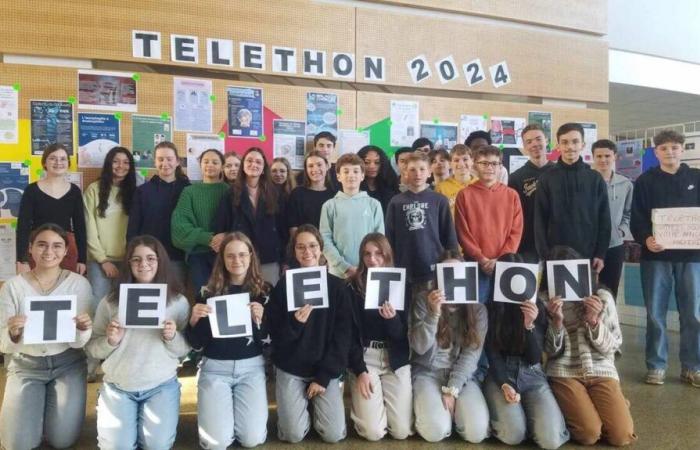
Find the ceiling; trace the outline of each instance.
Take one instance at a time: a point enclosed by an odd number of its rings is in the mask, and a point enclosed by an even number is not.
[[[623,131],[689,122],[700,121],[700,95],[696,95],[664,90],[614,83],[609,83],[610,92],[609,101],[610,135],[614,135],[619,132]]]

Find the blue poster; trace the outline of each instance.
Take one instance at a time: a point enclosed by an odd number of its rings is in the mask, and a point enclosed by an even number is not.
[[[338,112],[338,100],[336,94],[329,94],[308,92],[307,95],[307,124],[306,128],[307,138],[311,138],[322,131],[327,131],[338,137],[338,132],[337,116]]]
[[[18,215],[20,202],[23,193],[29,182],[29,169],[18,162],[0,162],[0,219],[16,219]]]
[[[228,106],[228,135],[234,137],[258,138],[264,134],[263,125],[263,90],[259,88],[227,86]]]
[[[78,167],[83,168],[101,168],[103,164],[106,154],[114,147],[120,145],[120,121],[112,114],[88,113],[79,113],[78,116]]]
[[[53,143],[60,143],[66,146],[69,151],[69,155],[73,155],[73,121],[72,104],[68,102],[58,101],[30,101],[31,119],[31,149],[33,155],[40,155],[46,146]]]
[[[449,151],[458,141],[458,124],[454,123],[444,124],[437,124],[430,122],[421,122],[420,127],[420,136],[430,139],[433,143],[435,149],[442,148]]]

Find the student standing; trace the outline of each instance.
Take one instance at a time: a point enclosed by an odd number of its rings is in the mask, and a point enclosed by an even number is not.
[[[195,293],[199,293],[201,289],[207,282],[212,271],[215,255],[213,250],[219,248],[223,236],[215,238],[212,228],[212,221],[222,198],[228,189],[228,185],[222,182],[222,169],[224,162],[224,157],[218,150],[209,149],[200,154],[199,161],[203,179],[201,183],[196,183],[183,189],[171,217],[172,244],[185,252],[193,289]]]
[[[327,261],[330,273],[341,278],[348,278],[353,276],[357,270],[359,249],[361,241],[366,234],[373,232],[384,233],[384,222],[381,204],[376,200],[368,196],[366,192],[360,190],[360,185],[364,177],[364,163],[356,154],[345,154],[338,159],[336,167],[338,174],[338,179],[344,189],[337,193],[334,198],[324,203],[321,213],[320,224],[320,231],[325,243],[324,254]]]
[[[212,275],[202,295],[197,298],[186,331],[186,337],[192,348],[204,351],[197,378],[198,390],[197,396],[199,437],[201,448],[226,450],[235,440],[248,449],[264,443],[267,435],[268,407],[266,389],[265,364],[262,353],[263,339],[267,337],[267,331],[261,327],[266,302],[271,287],[263,280],[258,258],[250,240],[240,232],[227,234],[221,244],[221,250],[217,255]],[[253,329],[252,336],[232,338],[213,338],[209,316],[216,313],[206,304],[209,297],[246,293],[251,297],[249,305]]]
[[[310,224],[318,228],[320,224],[321,212],[323,204],[335,196],[336,192],[332,187],[328,172],[329,163],[317,150],[311,150],[304,159],[303,184],[295,188],[290,195],[287,205],[287,225],[290,236],[295,233],[296,228],[304,224]]]
[[[343,281],[331,274],[327,274],[327,288],[329,304],[327,308],[314,309],[309,305],[288,313],[287,302],[286,275],[281,278],[272,293],[267,312],[272,342],[272,359],[276,368],[276,394],[278,421],[278,439],[297,444],[305,437],[311,426],[311,419],[307,409],[309,401],[313,403],[313,426],[325,443],[334,443],[346,438],[346,429],[344,407],[339,378],[346,367],[351,338],[352,316],[348,289]],[[323,240],[318,230],[309,225],[303,225],[298,228],[291,242],[296,260],[302,268],[319,266],[323,249]]]
[[[489,436],[489,414],[487,405],[481,390],[481,381],[478,377],[478,364],[482,351],[488,325],[487,311],[485,305],[444,305],[445,297],[443,292],[433,288],[435,280],[418,293],[410,311],[409,338],[412,355],[414,406],[416,431],[428,442],[438,442],[451,435],[453,423],[459,435],[468,442],[479,443]],[[459,251],[450,250],[444,253],[439,261],[448,263],[462,261]]]
[[[419,137],[413,142],[411,147],[414,152],[419,151],[428,154],[434,149],[434,144],[430,139],[423,137]]]
[[[34,263],[34,268],[6,281],[0,289],[0,352],[4,353],[7,375],[0,417],[0,443],[4,449],[28,450],[39,447],[44,436],[53,448],[67,448],[73,446],[80,436],[85,416],[86,394],[86,366],[85,355],[81,349],[90,338],[92,331],[92,322],[88,313],[91,307],[92,293],[89,283],[84,277],[60,267],[68,251],[69,240],[66,232],[56,224],[46,223],[34,229],[28,240],[28,253]],[[78,314],[74,319],[76,326],[75,341],[70,343],[24,344],[23,337],[27,316],[23,313],[25,296],[75,295],[77,300],[76,309]]]
[[[381,148],[373,145],[368,145],[361,148],[357,154],[363,161],[365,165],[365,177],[361,184],[360,189],[367,192],[369,196],[379,201],[382,206],[383,213],[385,213],[389,202],[393,196],[399,193],[398,184],[398,179],[387,156]]]
[[[681,380],[695,387],[700,387],[700,274],[700,250],[668,250],[658,243],[653,235],[652,212],[654,208],[700,207],[700,170],[692,168],[681,162],[685,137],[673,130],[663,130],[654,137],[654,152],[660,163],[659,167],[651,169],[639,177],[635,182],[632,208],[631,229],[636,241],[642,246],[641,268],[642,290],[647,313],[646,356],[647,373],[646,382],[652,384],[663,384],[667,368],[668,352],[668,342],[666,334],[666,318],[673,285],[679,313],[680,327],[680,342]]]
[[[359,269],[350,281],[353,318],[353,335],[349,357],[349,366],[353,374],[350,378],[352,404],[351,409],[351,418],[358,434],[368,440],[375,441],[382,439],[388,433],[395,439],[404,439],[413,433],[413,418],[411,376],[407,335],[407,319],[405,310],[397,310],[388,300],[378,309],[364,309],[368,268],[393,266],[393,254],[387,238],[379,233],[370,233],[361,241]]]
[[[433,189],[443,181],[447,180],[451,176],[450,171],[450,156],[447,150],[441,148],[439,149],[433,150],[429,153],[430,165],[431,168],[432,180],[430,184]]]
[[[96,359],[103,359],[104,380],[98,396],[97,413],[98,445],[100,449],[130,448],[159,449],[173,448],[179,418],[180,386],[176,375],[179,359],[188,353],[189,347],[183,335],[189,315],[189,303],[180,290],[179,280],[172,278],[168,269],[169,258],[162,244],[151,236],[137,236],[128,243],[124,263],[125,268],[117,285],[100,303],[95,316],[93,335],[86,348],[88,355]],[[167,284],[167,301],[163,328],[126,328],[117,319],[119,307],[119,292],[121,283],[146,283]]]
[[[241,161],[241,156],[234,152],[230,152],[225,155],[223,170],[223,175],[224,181],[230,185],[235,181],[238,175],[240,169]]]
[[[129,215],[132,207],[136,184],[134,161],[130,151],[123,147],[114,147],[107,153],[99,179],[88,186],[84,195],[84,204],[88,251],[88,268],[87,275],[93,290],[95,302],[93,309],[97,307],[97,303],[108,293],[123,268],[121,264],[126,246],[126,235]]]
[[[235,182],[222,198],[213,222],[213,227],[217,240],[222,239],[226,232],[240,231],[250,238],[260,258],[263,275],[266,281],[273,284],[279,279],[281,262],[284,256],[284,249],[287,242],[286,221],[284,217],[285,199],[278,188],[271,180],[270,169],[262,149],[253,146],[245,152],[242,162],[242,171]],[[220,251],[218,245],[214,251]]]
[[[507,185],[518,193],[523,211],[523,234],[518,252],[529,262],[539,262],[535,241],[534,223],[535,195],[539,179],[542,174],[554,167],[554,163],[547,160],[547,139],[542,128],[537,124],[530,124],[525,127],[521,134],[523,142],[523,152],[529,159],[522,167],[510,174]]]
[[[408,189],[407,174],[406,170],[407,168],[407,163],[410,156],[415,151],[409,147],[402,147],[397,150],[394,154],[394,158],[399,177],[399,187],[398,185],[399,192],[404,192]]]
[[[451,214],[454,219],[454,207],[457,196],[459,192],[470,184],[476,182],[478,178],[472,175],[473,160],[471,150],[466,145],[460,144],[456,144],[452,149],[450,155],[450,164],[452,176],[438,183],[435,188],[435,192],[439,193],[448,198]]]
[[[592,445],[602,439],[615,446],[625,446],[636,440],[629,404],[622,392],[615,363],[615,353],[621,346],[622,336],[614,301],[609,291],[596,286],[592,278],[593,294],[579,302],[565,302],[557,297],[548,299],[547,307],[549,325],[545,338],[544,349],[548,356],[546,371],[552,389],[567,423],[572,439],[584,445]],[[569,247],[555,246],[548,257],[552,260],[582,259],[582,255]]]
[[[183,251],[173,245],[171,235],[171,217],[184,188],[190,185],[189,180],[180,167],[176,146],[171,142],[165,141],[156,145],[154,152],[154,160],[157,173],[146,183],[138,187],[135,192],[133,203],[129,217],[126,237],[127,241],[138,235],[148,234],[157,238],[163,245],[168,253],[175,277],[182,280],[186,279],[186,268],[184,260],[185,255]]]
[[[516,192],[497,180],[498,169],[501,165],[501,153],[496,147],[490,146],[478,147],[474,155],[475,165],[479,180],[462,190],[457,196],[455,208],[455,216],[456,234],[466,258],[479,263],[479,302],[486,303],[492,295],[493,285],[493,275],[497,259],[502,255],[516,252],[522,235],[523,222],[521,206]]]
[[[540,176],[535,197],[534,232],[536,249],[540,258],[545,259],[552,247],[558,245],[570,246],[592,262],[592,269],[599,273],[603,269],[605,255],[608,248],[611,233],[610,212],[606,185],[600,174],[589,167],[580,156],[584,147],[583,128],[578,123],[566,123],[557,130],[558,148],[562,154],[555,166]]]
[[[274,184],[280,187],[283,195],[286,199],[290,195],[295,186],[294,178],[291,173],[291,164],[286,158],[282,157],[273,158],[270,168],[271,179]]]
[[[55,223],[68,232],[68,244],[67,253],[62,262],[62,267],[82,275],[86,273],[87,250],[85,220],[82,196],[79,187],[68,182],[65,177],[69,167],[69,158],[67,148],[61,144],[50,144],[44,149],[41,159],[42,167],[45,171],[46,178],[28,185],[21,198],[16,231],[16,270],[18,274],[30,271],[30,259],[27,252],[30,232],[45,223]]]

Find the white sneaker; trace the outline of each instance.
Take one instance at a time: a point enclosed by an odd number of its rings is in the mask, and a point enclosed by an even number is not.
[[[695,371],[688,369],[683,369],[681,373],[681,380],[695,387],[700,388],[700,370],[695,370]]]
[[[649,369],[645,379],[645,383],[649,384],[658,385],[663,385],[665,377],[665,369]]]

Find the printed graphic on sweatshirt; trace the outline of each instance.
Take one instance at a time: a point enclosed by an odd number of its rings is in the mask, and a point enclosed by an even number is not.
[[[534,195],[535,192],[537,187],[537,183],[538,179],[536,178],[529,178],[523,181],[523,193],[526,197],[530,197]]]
[[[428,206],[428,202],[420,202],[416,201],[412,203],[403,205],[403,210],[406,216],[406,223],[409,231],[424,229],[426,225],[426,219]]]

